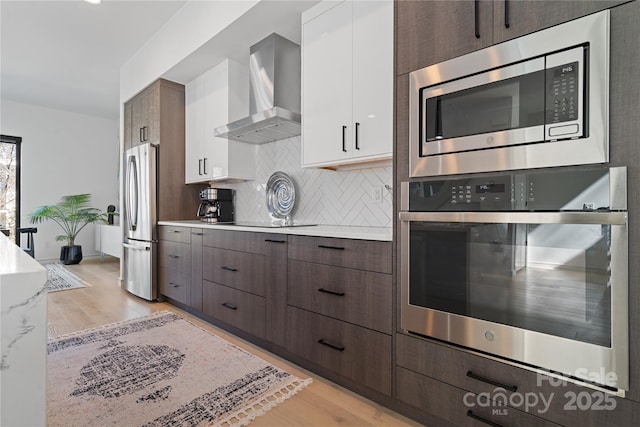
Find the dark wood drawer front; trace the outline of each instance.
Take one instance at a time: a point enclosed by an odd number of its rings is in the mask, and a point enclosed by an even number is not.
[[[357,269],[391,274],[392,257],[391,242],[329,238],[301,236],[289,236],[289,258],[304,261]]]
[[[494,394],[498,388],[502,388],[505,395],[510,396],[515,392],[508,390],[515,388],[518,395],[544,395],[546,400],[553,395],[548,408],[540,398],[536,404],[530,405],[528,412],[563,425],[597,426],[610,425],[623,425],[611,420],[626,419],[632,420],[631,416],[640,406],[626,399],[617,398],[605,393],[559,380],[508,364],[486,358],[447,346],[397,333],[396,348],[396,364],[411,370],[478,394],[483,393]],[[594,410],[566,409],[576,405],[570,400],[578,396],[582,398],[581,405],[587,402]],[[615,406],[615,410],[611,410],[611,406]]]
[[[510,407],[503,406],[472,393],[402,368],[396,368],[396,390],[397,398],[423,411],[437,416],[456,426],[484,426],[488,425],[510,427],[536,427],[549,427],[559,425]]]
[[[181,243],[169,241],[160,241],[158,246],[159,250],[158,262],[160,267],[165,267],[169,269],[184,273],[191,274],[191,245],[187,243]]]
[[[391,307],[392,303],[392,275],[291,260],[289,266],[288,304],[372,329],[391,335],[392,331]]]
[[[303,310],[288,307],[288,329],[287,346],[289,350],[317,364],[327,368],[343,376],[386,394],[391,394],[391,336],[353,325]]]
[[[206,246],[245,252],[264,254],[274,249],[274,245],[281,245],[286,246],[287,239],[287,235],[283,234],[273,234],[246,232],[229,230],[224,230],[204,229],[204,246]]]
[[[265,311],[265,299],[254,295],[204,280],[203,283],[203,312],[223,322],[247,332],[257,337],[264,338],[266,318]]]
[[[207,280],[225,285],[261,296],[265,296],[265,256],[247,253],[208,247],[204,247],[203,278]]]
[[[185,304],[190,304],[190,282],[191,278],[189,274],[175,271],[164,267],[159,267],[159,293],[172,299]]]
[[[191,243],[191,228],[186,227],[164,226],[158,226],[158,239],[184,243]]]

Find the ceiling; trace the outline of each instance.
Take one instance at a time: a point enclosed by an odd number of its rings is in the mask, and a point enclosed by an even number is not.
[[[154,33],[187,2],[164,0],[103,0],[100,5],[92,5],[80,0],[48,0],[42,1],[0,0],[0,89],[2,98],[32,104],[113,119],[119,119],[119,79],[120,67],[137,52]],[[213,39],[161,76],[184,84],[229,56],[237,60],[248,59],[249,47],[274,31],[296,42],[300,43],[300,13],[315,4],[318,0],[290,1],[269,1],[261,2]]]
[[[2,98],[27,103],[115,119],[119,118],[119,67],[128,60],[186,1],[104,1],[98,6],[81,1],[16,1],[0,0],[0,87]]]

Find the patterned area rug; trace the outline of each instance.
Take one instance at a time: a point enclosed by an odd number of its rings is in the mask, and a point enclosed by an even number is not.
[[[292,396],[309,384],[312,379],[302,380],[282,370],[172,313],[165,311],[144,317],[72,334],[48,341],[47,426],[244,426],[256,417]]]
[[[80,278],[62,265],[53,263],[44,265],[48,272],[48,276],[47,287],[49,292],[61,291],[71,289],[81,288],[86,286]]]

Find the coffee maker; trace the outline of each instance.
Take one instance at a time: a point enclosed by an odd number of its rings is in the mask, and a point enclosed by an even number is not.
[[[225,222],[234,222],[234,189],[211,188],[207,188],[200,191],[200,199],[201,201],[198,209],[197,216],[203,221],[212,223]]]

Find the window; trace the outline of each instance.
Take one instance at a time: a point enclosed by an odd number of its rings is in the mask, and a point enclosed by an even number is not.
[[[19,238],[16,234],[17,221],[19,221],[20,215],[20,151],[22,138],[12,136],[0,135],[0,229],[8,230],[9,236],[15,240],[19,246]]]

